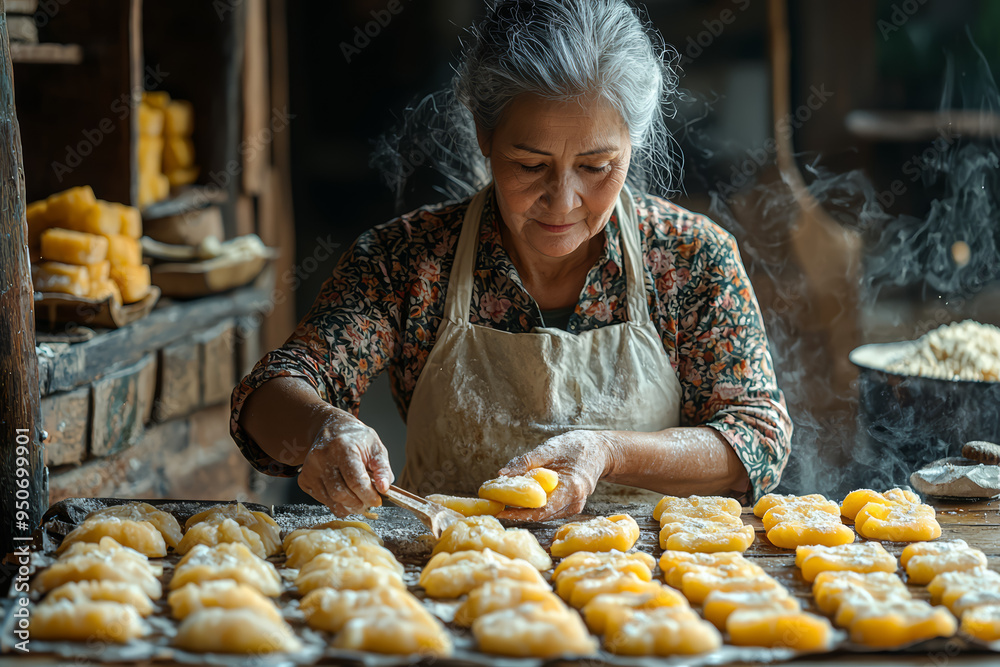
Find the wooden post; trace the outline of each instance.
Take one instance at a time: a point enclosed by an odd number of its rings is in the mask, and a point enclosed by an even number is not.
[[[25,187],[20,132],[15,110],[13,74],[4,3],[0,0],[0,541],[0,554],[8,555],[19,542],[16,538],[30,535],[47,507],[48,492],[40,436],[40,407],[38,368],[34,339],[34,311],[25,212]]]

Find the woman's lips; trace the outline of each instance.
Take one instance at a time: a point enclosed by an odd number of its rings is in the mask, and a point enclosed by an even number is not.
[[[575,226],[575,224],[552,225],[546,224],[536,220],[536,224],[544,230],[553,233],[558,233],[566,231]]]

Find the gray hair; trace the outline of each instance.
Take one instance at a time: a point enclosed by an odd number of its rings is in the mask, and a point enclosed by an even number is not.
[[[531,92],[547,99],[571,100],[588,93],[603,96],[618,110],[629,132],[633,153],[628,180],[636,188],[665,194],[672,188],[681,165],[681,155],[666,127],[666,119],[674,116],[678,79],[675,64],[680,57],[626,0],[497,0],[480,23],[470,29],[451,89],[428,97],[410,109],[397,133],[382,143],[372,163],[381,168],[400,199],[406,182],[385,158],[393,152],[401,155],[411,143],[448,181],[442,192],[454,196],[480,189],[489,179],[489,171],[479,153],[475,132],[476,125],[488,133],[497,127],[508,104],[519,95]]]

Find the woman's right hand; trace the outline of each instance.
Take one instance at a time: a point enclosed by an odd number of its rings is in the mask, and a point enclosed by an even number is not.
[[[374,430],[346,411],[327,405],[325,409],[319,411],[312,429],[312,445],[305,457],[298,479],[299,486],[312,497],[326,505],[338,516],[343,517],[381,504],[380,491],[386,491],[394,479],[386,448]]]

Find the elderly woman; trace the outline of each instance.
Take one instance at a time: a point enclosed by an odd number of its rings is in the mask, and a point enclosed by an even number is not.
[[[482,154],[488,161],[493,182],[470,198],[427,206],[364,233],[342,257],[305,319],[282,347],[266,355],[234,391],[231,426],[237,445],[257,469],[272,475],[298,477],[300,487],[341,516],[380,503],[379,494],[395,479],[377,432],[356,418],[361,397],[375,376],[390,370],[396,403],[407,425],[406,462],[399,484],[416,492],[474,494],[484,480],[544,466],[559,472],[560,484],[543,509],[507,511],[508,519],[542,519],[576,514],[590,496],[625,501],[648,500],[656,494],[718,494],[749,498],[773,489],[787,460],[791,426],[773,370],[759,309],[732,237],[706,218],[626,186],[637,159],[654,160],[664,143],[663,109],[673,76],[634,10],[622,0],[500,0],[474,32],[455,79],[456,95],[471,115]]]

